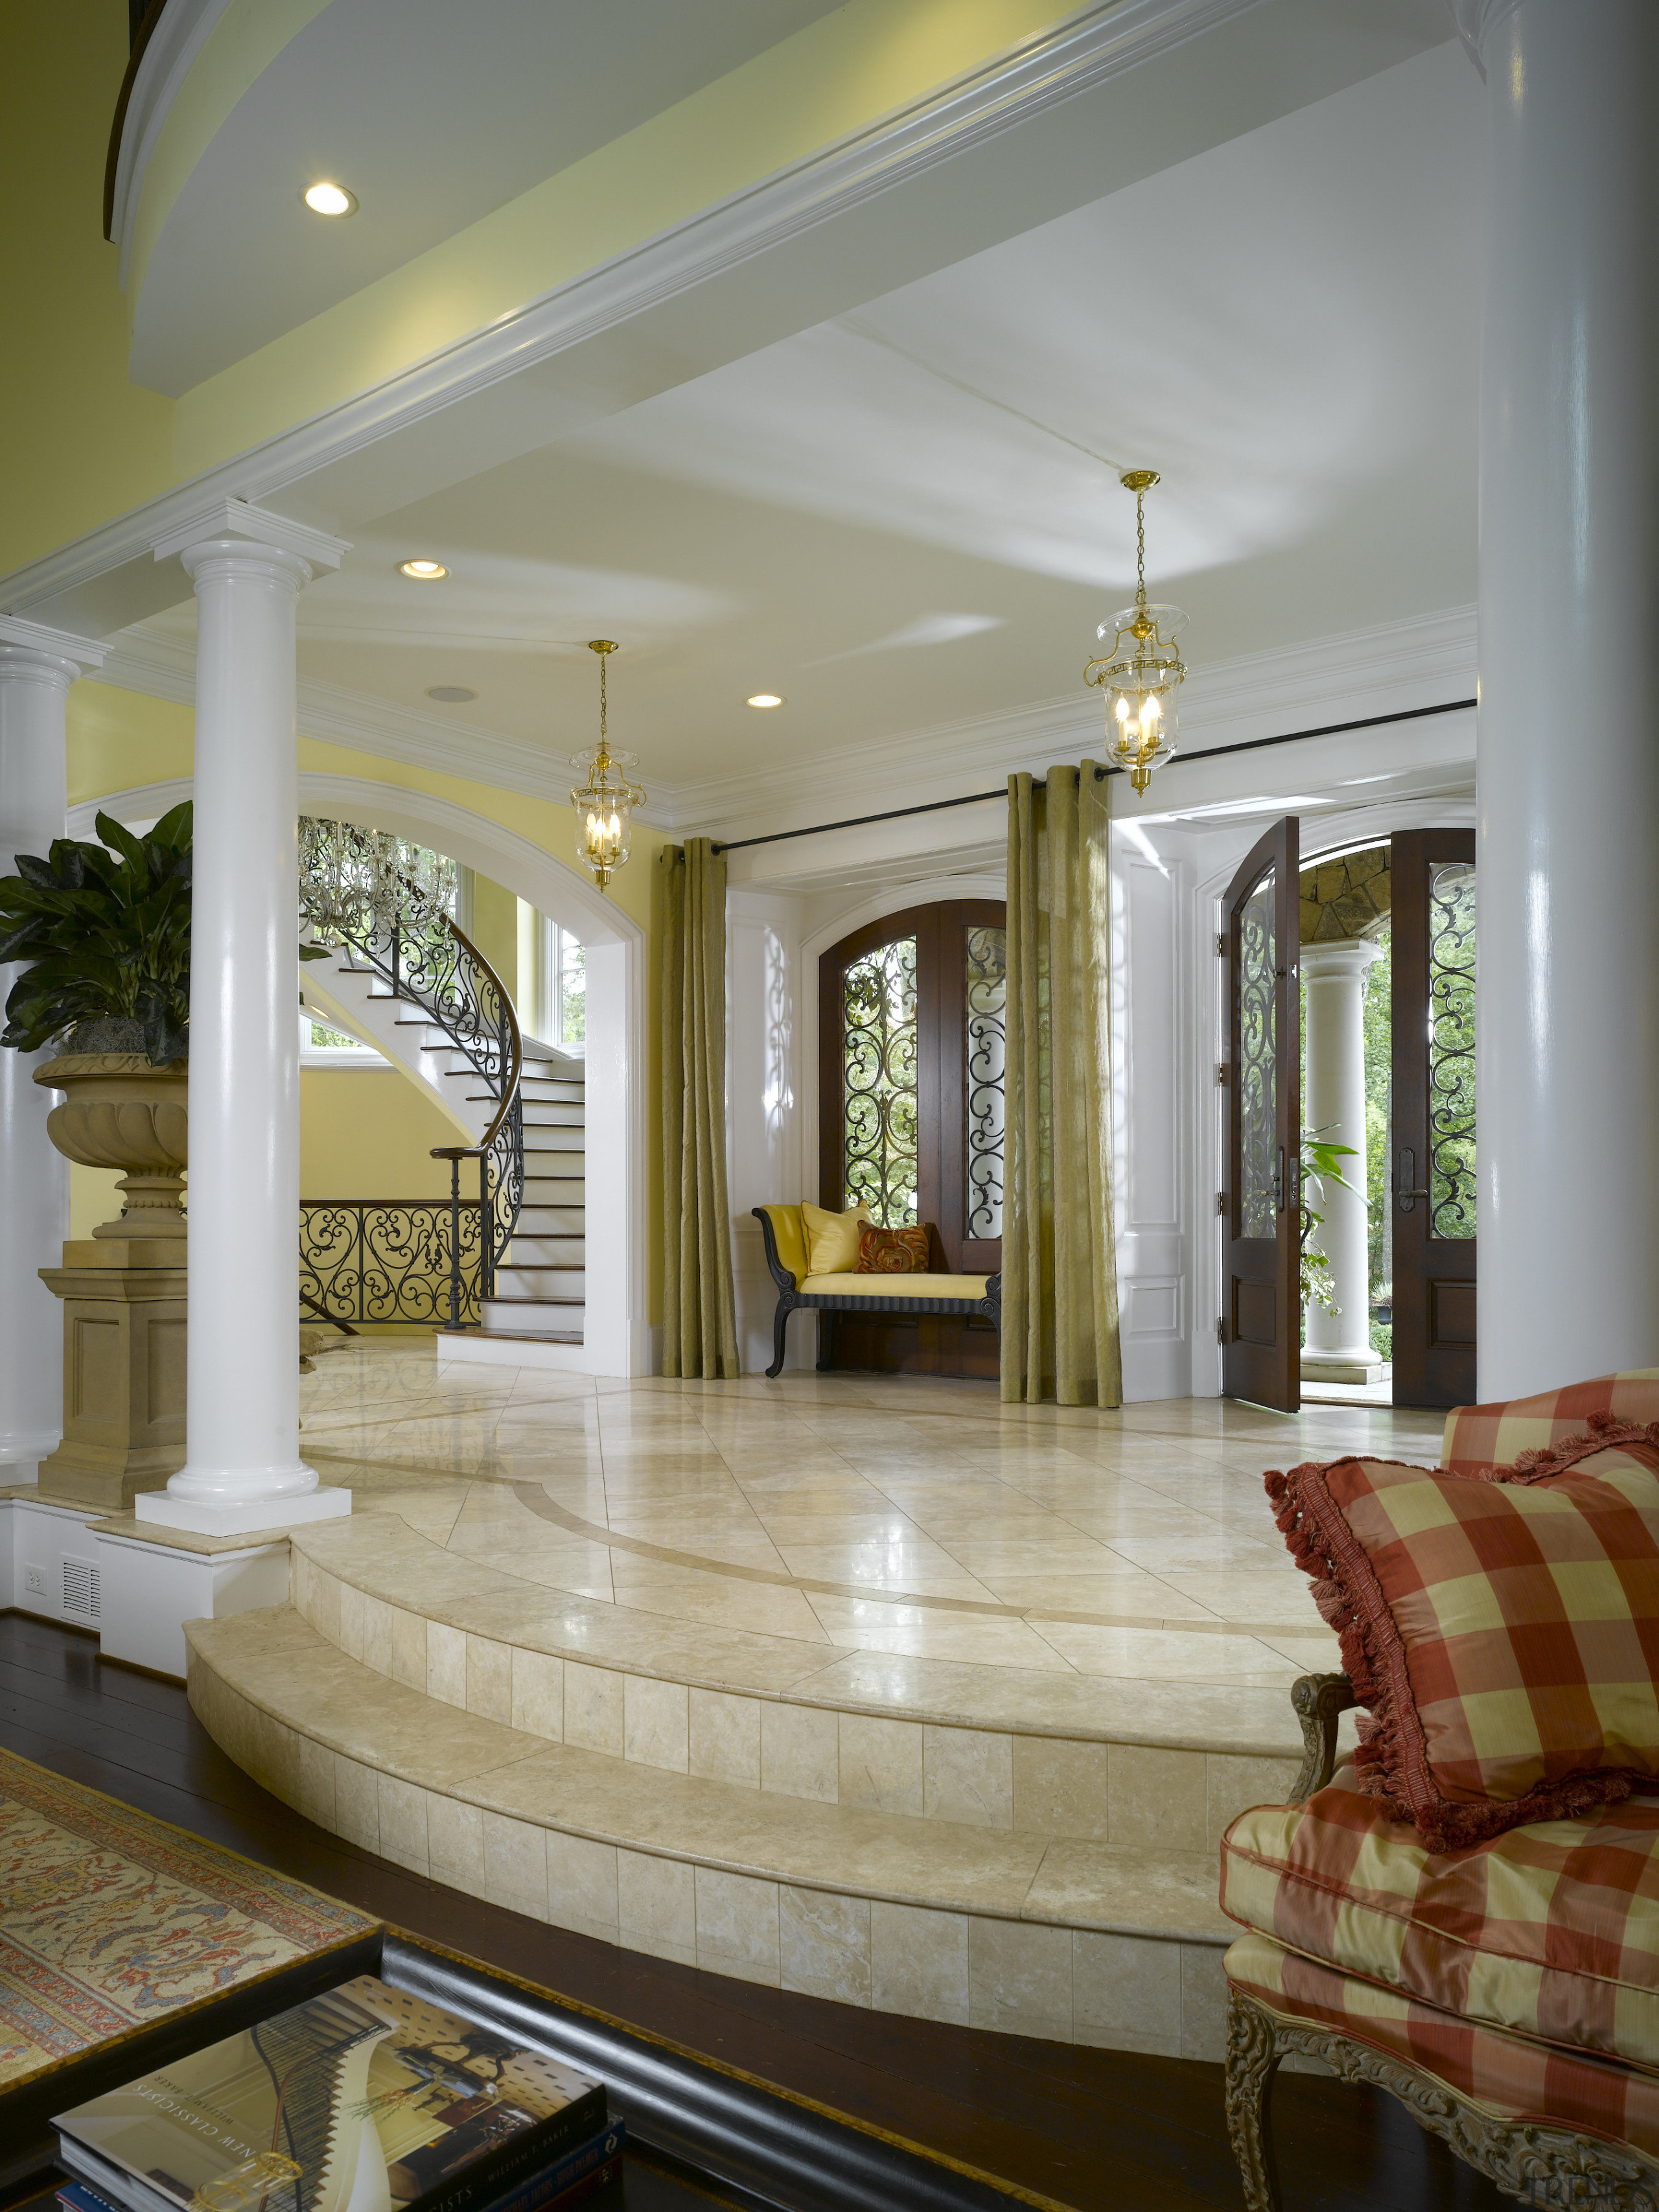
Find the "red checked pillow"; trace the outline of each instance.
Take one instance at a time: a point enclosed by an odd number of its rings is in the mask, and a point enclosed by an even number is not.
[[[889,1274],[928,1272],[929,1261],[928,1238],[926,1228],[921,1225],[887,1229],[866,1223],[860,1225],[859,1254],[855,1273]]]
[[[1437,1851],[1471,1844],[1522,1823],[1568,1817],[1659,1783],[1659,1431],[1603,1426],[1601,1431],[1473,1480],[1467,1474],[1354,1458],[1268,1474],[1266,1485],[1292,1554],[1312,1577],[1319,1610],[1340,1636],[1343,1664],[1362,1706],[1358,1783]]]

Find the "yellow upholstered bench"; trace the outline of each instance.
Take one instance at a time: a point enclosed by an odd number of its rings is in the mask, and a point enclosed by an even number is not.
[[[1000,1275],[921,1273],[906,1274],[810,1273],[805,1238],[799,1205],[768,1205],[751,1209],[761,1224],[769,1268],[780,1292],[774,1323],[774,1358],[767,1375],[775,1377],[782,1369],[788,1316],[797,1309],[868,1313],[916,1313],[988,1317],[1000,1335]],[[929,1225],[930,1243],[938,1249],[938,1232]]]

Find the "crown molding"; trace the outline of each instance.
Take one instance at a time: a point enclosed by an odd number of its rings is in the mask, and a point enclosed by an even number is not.
[[[712,835],[728,841],[799,829],[871,810],[848,794],[878,788],[888,805],[900,808],[993,787],[1014,771],[1043,772],[1051,763],[1101,751],[1100,708],[1091,698],[1066,695],[994,714],[902,733],[790,765],[668,786],[652,779],[652,801],[637,817],[645,825],[681,835]],[[1299,727],[1401,713],[1473,694],[1476,686],[1475,609],[1466,606],[1245,656],[1200,670],[1189,678],[1182,705],[1182,761],[1191,762],[1211,747],[1287,733]],[[562,805],[570,789],[570,765],[540,748],[483,726],[406,708],[337,684],[301,679],[297,717],[302,735]],[[100,680],[186,704],[195,698],[195,653],[190,642],[142,624],[121,633],[108,650]]]
[[[450,406],[598,337],[896,188],[1260,7],[1263,0],[1097,0],[1060,25],[1039,33],[908,105],[719,203],[348,399],[0,580],[0,604],[25,611],[82,592],[149,550],[210,502],[229,498],[258,502]],[[93,627],[116,628],[139,609],[113,618],[88,617]]]
[[[301,735],[388,759],[562,805],[568,803],[572,778],[570,763],[543,749],[484,727],[398,705],[347,687],[302,678],[298,684],[296,720]],[[196,690],[194,645],[143,623],[118,634],[107,651],[100,680],[134,691],[193,706]],[[666,802],[636,811],[636,818],[650,827],[672,828],[677,795],[671,787]]]
[[[673,795],[676,832],[737,841],[872,811],[848,794],[878,788],[892,807],[918,805],[989,787],[1015,771],[1041,772],[1054,762],[1102,753],[1101,709],[1094,699],[1066,695],[1000,714],[884,738],[878,742],[748,775],[683,783]],[[1211,747],[1289,733],[1299,727],[1370,718],[1474,695],[1476,685],[1475,610],[1464,607],[1242,657],[1194,672],[1183,688],[1180,759],[1190,761]]]

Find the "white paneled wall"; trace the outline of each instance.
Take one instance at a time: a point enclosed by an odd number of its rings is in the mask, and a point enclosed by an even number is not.
[[[763,1371],[770,1363],[776,1290],[767,1270],[760,1227],[750,1213],[757,1204],[797,1201],[804,1194],[798,1041],[798,978],[804,902],[797,896],[735,888],[727,893],[728,1189],[733,1234],[734,1288],[740,1356],[745,1373]],[[789,1365],[811,1365],[817,1346],[812,1321],[799,1316],[791,1324]]]
[[[1186,1154],[1182,1075],[1187,1047],[1182,952],[1186,872],[1185,861],[1161,854],[1145,834],[1133,838],[1119,834],[1114,839],[1114,1204],[1116,1229],[1124,1388],[1128,1401],[1183,1396],[1190,1390],[1188,1223],[1182,1218]]]

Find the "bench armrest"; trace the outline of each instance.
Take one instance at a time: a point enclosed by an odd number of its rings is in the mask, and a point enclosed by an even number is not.
[[[1290,1795],[1290,1802],[1299,1804],[1329,1782],[1335,1765],[1339,1716],[1358,1704],[1348,1675],[1339,1672],[1304,1675],[1292,1685],[1291,1697],[1304,1736],[1304,1762]]]
[[[768,1208],[757,1206],[750,1210],[761,1224],[765,1256],[770,1274],[780,1291],[792,1294],[798,1288],[795,1276],[783,1266],[779,1256],[774,1225]]]

